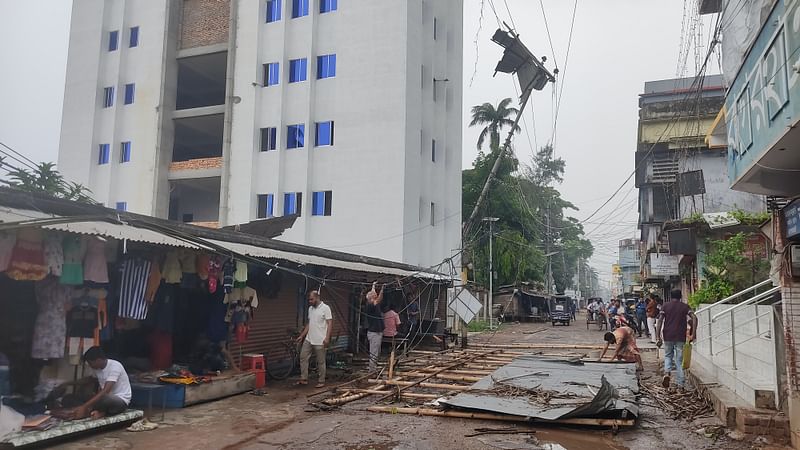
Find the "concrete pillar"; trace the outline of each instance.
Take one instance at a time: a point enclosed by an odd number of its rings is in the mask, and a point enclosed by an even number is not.
[[[773,264],[773,272],[778,268],[781,286],[784,333],[786,376],[788,397],[788,405],[792,447],[800,450],[800,349],[796,338],[800,335],[800,283],[791,277],[787,259],[784,256],[788,243],[785,238],[786,234],[782,213],[774,213],[773,218],[773,223],[775,239],[774,248],[776,255]]]

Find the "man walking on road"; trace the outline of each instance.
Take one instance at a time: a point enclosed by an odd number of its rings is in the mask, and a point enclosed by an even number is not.
[[[649,335],[651,342],[655,344],[658,340],[656,332],[656,323],[658,316],[658,297],[655,293],[650,293],[646,303],[646,307],[647,327],[649,331]]]
[[[696,317],[687,304],[682,301],[682,294],[680,290],[671,290],[670,299],[663,304],[656,327],[656,333],[658,337],[657,344],[661,348],[663,338],[664,352],[664,370],[665,374],[662,384],[666,389],[670,384],[670,373],[673,368],[677,371],[676,385],[681,388],[684,386],[685,378],[683,367],[683,348],[687,338],[687,321],[692,320],[690,342],[694,341],[696,337],[697,321]]]
[[[332,330],[332,315],[330,307],[321,301],[319,291],[311,291],[308,297],[309,308],[308,313],[308,322],[296,341],[302,344],[300,355],[301,377],[295,384],[299,386],[307,384],[309,363],[313,351],[317,360],[318,381],[317,388],[324,387],[326,375],[326,356],[327,348],[330,343]]]

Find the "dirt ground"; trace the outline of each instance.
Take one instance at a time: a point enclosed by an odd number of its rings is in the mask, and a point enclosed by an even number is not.
[[[321,412],[309,408],[307,395],[317,392],[312,388],[295,388],[286,382],[268,384],[268,395],[260,396],[245,394],[210,403],[168,412],[157,430],[136,433],[120,430],[91,435],[80,440],[58,445],[59,449],[148,449],[152,448],[257,449],[294,449],[401,450],[424,449],[559,449],[582,450],[641,449],[704,449],[721,448],[734,450],[760,448],[774,448],[751,442],[733,440],[725,435],[715,440],[696,432],[705,425],[720,423],[714,419],[701,419],[695,422],[673,421],[654,408],[642,405],[638,425],[615,435],[609,430],[538,426],[526,428],[536,433],[464,437],[479,427],[506,427],[503,423],[475,420],[374,413],[365,411],[375,400],[370,398],[348,404],[335,411]],[[585,344],[602,344],[602,333],[594,325],[587,331],[585,320],[580,318],[569,327],[538,323],[505,324],[496,332],[486,332],[470,337],[470,342],[511,343],[542,342]],[[657,376],[658,360],[654,347],[643,338],[640,343],[646,365],[641,382],[653,382]],[[588,351],[588,357],[600,356],[598,351]]]

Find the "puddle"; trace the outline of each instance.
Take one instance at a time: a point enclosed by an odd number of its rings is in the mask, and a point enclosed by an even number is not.
[[[610,433],[578,431],[562,430],[547,430],[537,429],[536,438],[539,442],[539,449],[548,450],[627,450],[627,447],[621,445],[615,442]]]

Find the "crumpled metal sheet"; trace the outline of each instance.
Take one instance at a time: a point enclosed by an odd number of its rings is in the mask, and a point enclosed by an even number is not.
[[[526,356],[518,358],[472,385],[470,389],[442,403],[448,407],[512,415],[544,420],[554,420],[576,418],[632,419],[639,415],[636,398],[639,388],[634,364],[602,363]],[[499,386],[556,392],[559,397],[552,398],[548,405],[533,402],[523,396],[502,395],[492,390]]]

